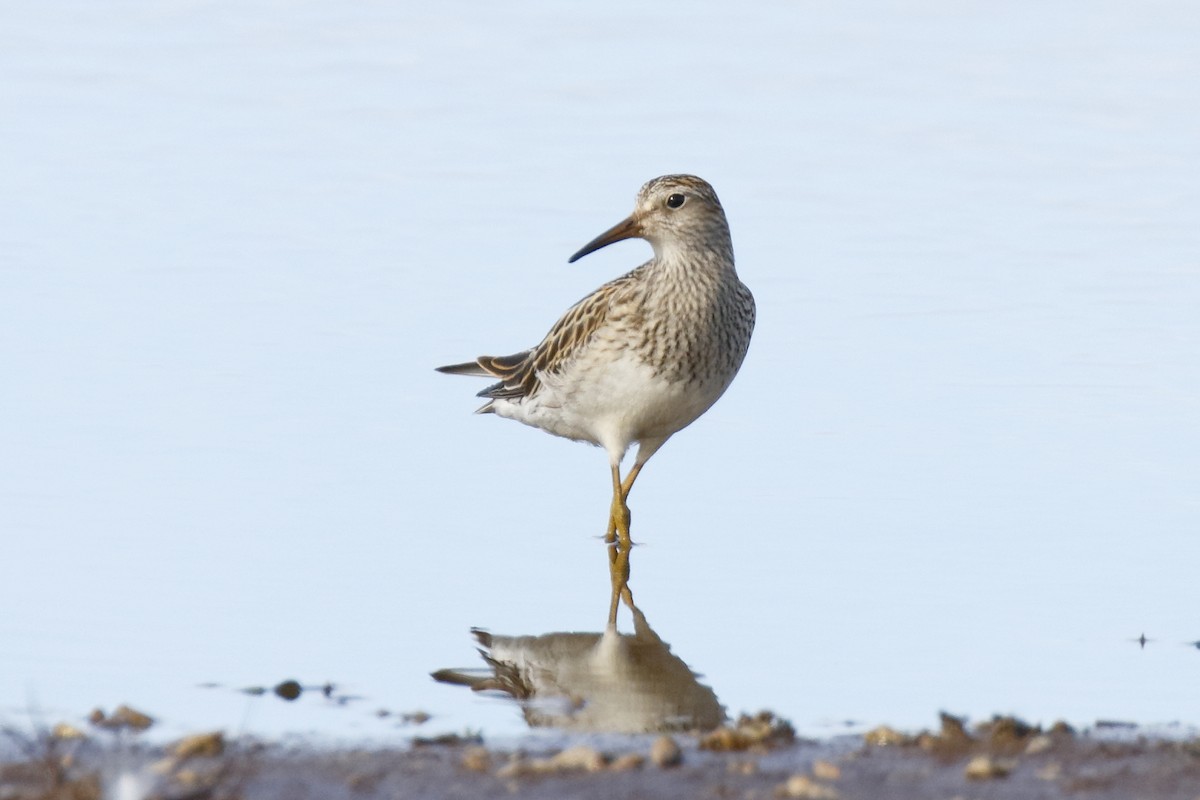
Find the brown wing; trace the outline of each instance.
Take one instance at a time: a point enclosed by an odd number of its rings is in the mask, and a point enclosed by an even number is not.
[[[539,373],[555,373],[578,354],[608,317],[615,297],[629,281],[631,273],[606,284],[571,307],[554,325],[539,345],[528,351],[505,357],[480,357],[476,362],[482,370],[499,379],[498,383],[480,392],[478,396],[496,399],[514,399],[533,396],[540,388]]]

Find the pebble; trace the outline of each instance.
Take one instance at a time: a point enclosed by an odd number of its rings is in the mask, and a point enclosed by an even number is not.
[[[181,739],[170,747],[169,752],[174,756],[179,759],[216,757],[222,755],[225,747],[225,742],[221,731],[191,735]]]
[[[1048,751],[1054,747],[1055,742],[1053,737],[1047,734],[1039,734],[1030,738],[1024,750],[1025,754],[1031,756],[1040,754]]]
[[[777,792],[780,796],[802,800],[837,800],[841,795],[832,787],[821,784],[802,774],[792,775],[788,780]]]
[[[60,740],[79,740],[87,738],[85,733],[78,728],[68,723],[60,722],[53,727],[52,734],[53,738]]]
[[[655,740],[650,749],[650,759],[657,766],[661,768],[671,768],[680,765],[683,759],[683,754],[675,740],[669,736],[664,735]]]
[[[772,712],[764,711],[752,716],[742,714],[734,725],[725,725],[703,736],[699,742],[699,748],[703,750],[724,751],[740,751],[751,750],[760,751],[792,743],[795,739],[795,731],[787,720],[778,717]]]
[[[633,771],[641,768],[645,762],[645,757],[639,753],[628,753],[618,757],[612,761],[608,768],[612,771],[619,772]]]
[[[1014,761],[1006,759],[998,759],[985,755],[980,755],[971,759],[966,766],[964,772],[966,778],[972,780],[985,780],[1003,778],[1009,775],[1016,765]]]
[[[491,766],[491,758],[490,754],[486,748],[481,746],[472,746],[463,751],[461,760],[461,764],[464,769],[474,772],[486,772],[490,770]]]
[[[530,775],[579,770],[595,772],[605,769],[607,761],[603,754],[594,748],[586,745],[579,745],[563,750],[548,758],[527,759],[516,757],[497,771],[496,775],[501,778],[509,778]]]
[[[107,715],[99,708],[92,711],[89,716],[89,722],[98,727],[110,730],[128,729],[137,732],[144,731],[154,724],[153,718],[126,705],[119,705],[111,715]]]
[[[560,770],[581,769],[591,772],[603,770],[606,765],[606,760],[602,753],[592,747],[585,745],[578,745],[559,752],[549,760],[550,771]]]
[[[879,746],[901,746],[910,744],[914,741],[913,737],[907,735],[887,726],[880,726],[864,734],[864,740],[868,745]]]

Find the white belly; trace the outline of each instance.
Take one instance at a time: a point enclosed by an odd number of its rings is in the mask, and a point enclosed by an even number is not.
[[[597,444],[619,458],[631,443],[646,440],[664,440],[696,419],[714,403],[726,387],[676,381],[672,383],[658,377],[649,366],[627,353],[590,369],[577,366],[560,375],[539,375],[542,385],[534,397],[515,400],[496,400],[493,407],[496,413],[563,437]]]

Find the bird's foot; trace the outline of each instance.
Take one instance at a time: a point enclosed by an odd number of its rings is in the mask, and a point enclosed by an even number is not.
[[[630,609],[634,608],[633,597],[628,585],[630,573],[630,555],[633,545],[630,532],[631,515],[623,497],[619,496],[614,498],[610,516],[609,526],[605,539],[609,553],[612,588],[609,616],[609,625],[615,624],[619,605],[622,599]]]

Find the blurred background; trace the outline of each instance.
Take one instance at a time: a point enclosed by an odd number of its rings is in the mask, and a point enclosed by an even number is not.
[[[482,383],[435,374],[433,366],[530,347],[575,300],[651,256],[644,241],[619,243],[568,267],[567,256],[628,213],[640,184],[665,172],[694,172],[714,184],[729,214],[741,277],[757,295],[759,322],[747,361],[726,397],[650,462],[633,495],[633,589],[651,624],[733,712],[771,707],[809,735],[840,731],[847,724],[932,725],[939,709],[979,717],[1012,712],[1031,721],[1197,723],[1200,625],[1200,407],[1200,9],[1188,2],[842,3],[837,2],[517,4],[295,1],[10,2],[0,8],[0,719],[55,721],[126,701],[160,718],[166,731],[225,726],[263,735],[397,736],[375,709],[429,712],[426,729],[521,733],[517,709],[429,679],[431,669],[477,664],[470,627],[511,634],[601,630],[609,601],[603,534],[611,488],[604,453],[494,417],[472,417]],[[358,701],[273,704],[231,690],[286,679],[335,684]]]

